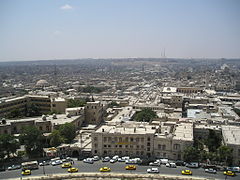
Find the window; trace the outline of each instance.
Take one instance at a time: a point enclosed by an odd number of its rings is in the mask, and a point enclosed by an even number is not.
[[[141,138],[141,142],[144,142],[144,138]]]
[[[107,140],[107,137],[104,137],[104,142],[108,141]]]
[[[110,137],[108,137],[108,142],[111,142],[112,138]]]
[[[96,155],[97,151],[97,150],[95,150],[94,152]]]
[[[96,149],[98,146],[98,144],[93,145],[95,146]]]
[[[125,145],[126,148],[128,148],[128,145]]]
[[[119,142],[122,142],[122,137],[119,137]]]
[[[130,138],[130,141],[133,142],[133,138]]]
[[[94,141],[97,141],[99,139],[96,137],[94,137]]]
[[[147,151],[150,151],[150,148],[148,146]]]
[[[136,142],[139,142],[139,138],[136,138]]]
[[[161,144],[158,144],[158,148],[160,151],[162,147]]]
[[[149,143],[148,141],[147,146],[150,146],[150,142]]]
[[[127,138],[126,136],[125,141],[128,142],[128,137]]]
[[[105,149],[107,146],[108,145],[104,145]]]
[[[144,145],[141,145],[141,148],[144,149]]]
[[[150,141],[150,137],[149,138],[148,136],[147,141]]]
[[[180,148],[180,144],[174,144],[174,145],[173,149],[175,150],[179,150]]]
[[[141,155],[144,155],[144,153],[145,152],[141,151]]]
[[[166,145],[162,145],[162,150],[166,150]]]
[[[42,126],[40,126],[39,129],[41,132],[43,130]]]
[[[120,148],[122,148],[122,145],[119,145]]]
[[[111,148],[111,145],[108,145],[108,148]]]

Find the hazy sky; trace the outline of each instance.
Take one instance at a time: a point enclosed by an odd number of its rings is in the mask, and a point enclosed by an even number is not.
[[[17,60],[62,59],[73,58],[98,58],[143,57],[160,57],[165,49],[167,57],[171,57],[192,58],[190,57],[202,58],[206,57],[211,58],[240,58],[240,0],[0,0],[0,61]]]

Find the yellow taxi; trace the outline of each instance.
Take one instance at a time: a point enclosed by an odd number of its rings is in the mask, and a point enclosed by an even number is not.
[[[21,174],[24,175],[31,175],[31,170],[25,169],[27,170],[23,170]]]
[[[182,175],[192,175],[192,171],[190,170],[183,170],[181,171]]]
[[[98,170],[101,172],[110,172],[112,170],[108,167],[103,167]]]
[[[129,165],[124,168],[127,170],[136,170],[136,166],[134,165]]]
[[[231,171],[224,171],[224,175],[231,176],[235,176],[236,175],[235,172]]]
[[[71,168],[72,166],[72,164],[70,163],[64,163],[63,165],[62,163],[62,168]]]
[[[68,171],[70,173],[78,172],[78,168],[72,167],[73,168],[69,168]]]

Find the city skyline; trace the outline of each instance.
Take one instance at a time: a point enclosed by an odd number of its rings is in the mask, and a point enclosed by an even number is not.
[[[235,0],[229,1],[222,0],[218,1],[188,1],[190,0],[178,1],[125,1],[116,2],[110,1],[72,1],[68,0],[38,1],[1,1],[0,12],[0,22],[3,26],[0,30],[0,61],[37,60],[64,59],[95,58],[160,58],[164,57],[175,58],[240,58],[240,24],[238,18],[240,14],[240,2]]]

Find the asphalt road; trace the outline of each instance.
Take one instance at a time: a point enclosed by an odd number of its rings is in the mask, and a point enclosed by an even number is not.
[[[81,161],[74,161],[73,167],[77,167],[79,170],[79,172],[99,172],[99,168],[104,167],[102,166],[107,166],[111,168],[111,172],[122,173],[133,173],[144,174],[148,173],[145,171],[151,166],[141,166],[137,165],[137,169],[133,171],[129,171],[125,170],[125,168],[126,164],[122,162],[111,163],[98,161],[93,164],[88,164]],[[224,176],[222,171],[217,172],[217,174],[209,174],[204,172],[204,169],[200,168],[196,169],[191,169],[193,173],[193,176],[198,177],[213,179],[225,179],[225,176]],[[172,175],[183,176],[185,175],[181,175],[181,170],[183,170],[187,168],[178,166],[177,168],[168,168],[163,165],[158,169],[160,170],[160,174],[167,174]],[[54,166],[49,165],[44,167],[45,171],[45,174],[53,174],[64,173],[68,173],[67,170],[69,168],[61,168],[61,165],[55,166]],[[6,171],[0,172],[0,179],[8,179],[22,177],[21,173],[21,169],[16,170]],[[39,176],[43,175],[43,167],[41,166],[40,165],[38,170],[32,170],[32,175],[29,176]],[[240,174],[238,174],[238,175],[234,177],[229,177],[228,175],[227,179],[231,179],[234,180],[240,179]]]

